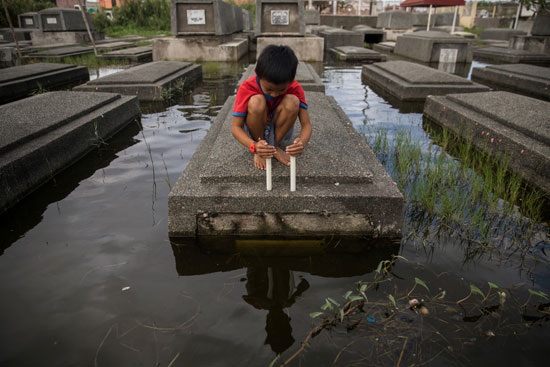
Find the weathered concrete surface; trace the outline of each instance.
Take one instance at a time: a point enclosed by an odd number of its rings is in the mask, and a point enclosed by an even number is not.
[[[113,42],[97,44],[96,48],[98,52],[106,52],[119,50],[127,48],[129,48],[135,45],[135,44],[131,42],[117,41],[118,42]]]
[[[258,0],[256,3],[256,24],[255,33],[257,37],[273,36],[286,37],[305,36],[304,0]]]
[[[20,65],[20,60],[16,48],[12,47],[0,47],[0,69],[2,69]]]
[[[464,78],[444,72],[433,69],[426,66],[404,61],[389,61],[386,62],[363,66],[362,73],[362,79],[370,85],[374,85],[379,88],[386,91],[400,100],[414,102],[423,102],[428,95],[443,95],[451,93],[459,93],[463,92],[467,93],[489,91],[489,88],[470,81]]]
[[[138,63],[152,61],[152,46],[141,46],[139,47],[127,48],[125,49],[109,52],[103,54],[98,56],[99,58],[121,60],[127,60],[131,62]]]
[[[321,20],[319,11],[315,9],[305,9],[304,12],[304,17],[305,25],[319,25],[321,24]]]
[[[446,54],[452,54],[455,63],[468,63],[472,61],[472,54],[470,41],[458,36],[454,36],[444,32],[432,31],[420,31],[418,32],[408,33],[397,38],[394,54],[406,57],[415,60],[428,63],[435,62],[443,62]]]
[[[430,28],[430,30],[443,32],[450,33],[452,32],[452,25],[443,25],[441,26],[436,26],[432,28]],[[454,29],[455,31],[456,32],[451,34],[456,35],[455,33],[460,32],[464,32],[464,27],[463,27],[456,25]],[[471,34],[474,36],[476,35]]]
[[[0,106],[0,212],[2,212],[76,161],[130,122],[138,118],[140,114],[138,100],[134,97],[122,97],[118,95],[103,93],[82,93],[62,91],[42,94]]]
[[[433,16],[435,20],[434,26],[452,26],[454,17],[454,12],[447,12],[445,13],[438,13],[432,14],[432,18]],[[456,23],[457,27],[460,23],[460,16],[458,13],[456,17]]]
[[[494,40],[510,40],[514,36],[522,35],[526,35],[526,33],[522,31],[510,29],[496,28],[488,28],[484,29],[480,36],[481,40],[485,40],[489,39]]]
[[[296,73],[295,80],[299,82],[303,86],[304,91],[325,92],[325,86],[321,80],[319,76],[310,64],[303,62],[299,62]],[[239,81],[236,87],[239,87],[243,82],[249,78],[254,75],[255,64],[248,67]]]
[[[549,55],[533,53],[528,51],[495,47],[484,47],[482,48],[475,48],[473,51],[473,56],[475,60],[497,64],[508,64],[519,63],[539,65],[550,65],[550,57]]]
[[[15,38],[16,36],[17,41],[26,41],[31,40],[31,30],[22,28],[14,28]],[[0,28],[0,41],[5,42],[14,42],[13,37],[13,35],[10,28]]]
[[[333,53],[338,60],[343,61],[351,61],[371,63],[384,61],[386,60],[386,56],[377,52],[363,47],[347,46],[341,46],[330,49],[331,53]]]
[[[514,19],[510,18],[486,18],[476,17],[474,22],[474,26],[477,28],[481,28],[485,29],[490,28],[504,28],[509,29]]]
[[[314,35],[307,35],[304,37],[257,37],[257,55],[260,55],[263,49],[269,45],[285,45],[291,48],[294,52],[298,59],[298,60],[308,62],[322,62],[325,48],[324,43],[324,38]]]
[[[85,23],[80,10],[65,8],[49,8],[38,11],[38,14],[40,19],[41,29],[46,32],[74,31],[87,31]],[[86,18],[91,31],[93,29],[93,25],[91,19],[90,14],[86,12]]]
[[[395,42],[399,36],[401,36],[405,34],[411,33],[415,30],[411,29],[384,29],[384,37],[386,41],[388,41]]]
[[[413,27],[414,17],[412,13],[407,12],[399,10],[394,11],[384,12],[379,14],[377,19],[376,28],[399,29],[410,29]]]
[[[244,31],[243,11],[239,7],[219,0],[171,0],[171,32],[174,36],[178,35],[182,36],[193,35],[228,35]]]
[[[509,162],[509,168],[519,173],[531,184],[542,189],[546,195],[550,197],[550,125],[548,117],[550,113],[550,103],[528,97],[501,91],[496,92],[464,94],[452,94],[445,96],[429,96],[426,101],[424,111],[425,117],[463,137],[472,141],[473,145],[494,155],[498,158],[507,158]]]
[[[363,47],[364,37],[362,33],[350,31],[342,29],[334,28],[327,29],[319,31],[319,36],[324,39],[324,49],[327,50],[340,46],[350,46]]]
[[[330,27],[341,28],[348,30],[352,30],[353,27],[360,25],[374,27],[376,27],[378,16],[369,16],[347,15],[341,15],[323,14],[321,16],[321,20],[320,24],[330,26]]]
[[[527,51],[539,54],[545,54],[550,56],[550,36],[515,36],[510,39],[509,44],[509,48],[514,49]]]
[[[368,26],[363,25],[353,26],[352,31],[360,33],[362,33],[364,36],[363,42],[368,43],[376,43],[383,42],[385,34],[383,30],[376,29],[369,26]]]
[[[306,236],[341,235],[377,238],[397,238],[401,236],[403,197],[363,139],[356,131],[350,121],[332,98],[320,93],[307,92],[306,97],[314,130],[311,140],[303,155],[297,159],[297,191],[289,192],[289,168],[273,161],[273,191],[265,191],[265,173],[252,167],[253,156],[231,136],[231,126],[234,97],[229,98],[183,173],[169,194],[169,236],[174,237],[191,237],[209,235],[260,236]],[[296,123],[295,135],[299,135],[300,125]]]
[[[534,36],[550,36],[550,12],[547,11],[545,14],[538,14],[534,21],[533,26],[531,30],[531,34]]]
[[[548,101],[550,101],[550,68],[524,64],[513,64],[509,65],[488,66],[483,68],[473,68],[471,79],[476,82],[489,86],[494,89],[502,90],[520,94]]]
[[[382,42],[375,44],[372,46],[374,51],[389,53],[393,53],[393,52],[395,48],[395,42],[391,42],[389,41],[387,42]]]
[[[93,80],[83,85],[73,88],[76,91],[93,91],[117,93],[137,96],[139,100],[150,101],[161,100],[166,90],[175,89],[189,89],[194,83],[198,79],[202,78],[202,66],[186,62],[170,61],[158,61],[137,66]]]
[[[65,64],[45,63],[37,63],[3,69],[0,75],[0,104],[20,99],[28,96],[42,89],[49,91],[60,89],[65,89],[78,84],[83,83],[89,80],[88,67]]]
[[[236,61],[248,53],[248,40],[246,36],[234,39],[230,36],[187,36],[185,37],[171,37],[154,39],[152,44],[153,52],[153,61],[218,61],[222,62],[229,61]]]
[[[33,52],[28,55],[30,58],[39,59],[49,59],[60,60],[64,58],[71,57],[79,56],[87,54],[94,52],[92,47],[76,46],[71,47],[67,47],[51,49],[37,52]]]
[[[22,13],[18,15],[18,18],[19,28],[32,29],[39,29],[40,27],[39,18],[40,20],[38,13],[36,12],[25,12],[27,13]]]
[[[78,44],[91,43],[88,32],[86,31],[55,31],[45,32],[41,30],[32,30],[31,34],[32,44],[35,46],[49,45],[62,44]],[[105,34],[102,32],[97,32],[93,31],[93,37],[95,41],[99,41],[105,39]]]

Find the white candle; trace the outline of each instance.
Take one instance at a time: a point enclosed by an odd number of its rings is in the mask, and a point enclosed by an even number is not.
[[[266,185],[267,191],[271,191],[272,189],[272,169],[271,158],[267,158],[266,161]]]
[[[290,191],[296,191],[296,157],[292,156],[290,158]]]

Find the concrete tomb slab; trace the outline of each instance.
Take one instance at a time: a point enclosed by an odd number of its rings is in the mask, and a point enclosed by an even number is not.
[[[379,14],[377,19],[376,28],[393,29],[410,29],[413,27],[414,17],[412,13],[407,12],[399,10],[394,10],[396,11],[383,12]]]
[[[220,36],[196,36],[174,37],[158,38],[153,40],[152,46],[153,50],[153,61],[188,61],[192,62],[199,61],[217,61],[222,62],[237,61],[248,53],[248,37],[243,33],[242,38],[238,38],[239,34]]]
[[[368,43],[376,43],[383,42],[384,40],[384,36],[385,34],[383,30],[373,28],[369,26],[368,26],[363,25],[353,26],[352,31],[360,33],[362,33],[364,36],[363,42]]]
[[[372,45],[374,51],[382,52],[387,53],[393,53],[393,52],[395,48],[395,42],[387,41],[389,42],[383,42],[377,43]]]
[[[27,29],[23,28],[14,28],[15,38],[16,36],[17,41],[30,41],[31,39],[31,34],[32,30]],[[14,42],[13,37],[13,35],[10,28],[0,28],[0,41],[5,42]]]
[[[464,92],[469,93],[476,92],[489,91],[488,87],[480,85],[464,78],[411,62],[401,61],[389,61],[387,62],[377,63],[370,65],[364,65],[362,71],[362,79],[371,86],[374,86],[383,90],[402,101],[419,102],[423,102],[428,95],[442,95],[457,92]]]
[[[129,48],[135,45],[135,44],[131,42],[117,41],[118,42],[113,42],[97,44],[96,48],[98,52],[106,52],[120,50],[125,48]]]
[[[60,60],[64,58],[71,57],[79,56],[89,54],[94,52],[92,47],[76,46],[71,47],[67,47],[51,49],[43,51],[30,53],[28,56],[31,58],[40,59],[49,59]]]
[[[305,36],[304,0],[257,0],[256,5],[256,28],[255,32],[258,37],[272,36],[285,37]]]
[[[531,34],[534,36],[550,36],[550,12],[547,11],[545,14],[541,13],[538,14],[534,20],[533,26],[531,30]]]
[[[324,39],[324,49],[328,51],[333,48],[340,46],[350,46],[363,47],[364,40],[364,36],[362,33],[336,28],[332,28],[319,31],[319,36]]]
[[[394,51],[394,54],[427,63],[447,62],[454,63],[468,63],[472,61],[472,54],[470,41],[458,36],[454,36],[444,32],[432,31],[420,31],[418,32],[408,33],[398,37]]]
[[[483,84],[495,89],[507,91],[524,95],[543,100],[550,101],[550,69],[538,66],[525,64],[508,64],[504,65],[489,66],[482,68],[473,68],[471,77],[473,81]]]
[[[139,106],[137,97],[126,97],[105,93],[84,93],[62,91],[58,92],[50,92],[0,106],[0,184],[2,193],[0,197],[0,213],[15,204],[24,197],[89,152],[129,123],[140,117]]]
[[[228,35],[243,31],[244,27],[243,16],[243,12],[241,8],[219,0],[171,0],[171,33],[175,36],[202,35]]]
[[[301,84],[304,90],[304,91],[325,92],[325,86],[318,75],[310,64],[303,62],[299,62],[296,73],[295,80]],[[251,64],[245,71],[238,83],[237,86],[238,87],[246,80],[255,74],[254,70],[255,68],[255,64]]]
[[[254,168],[252,154],[239,144],[231,134],[232,113],[234,97],[228,99],[209,131],[169,195],[169,235],[173,238],[220,235],[249,236],[305,237],[334,235],[392,239],[401,237],[403,197],[365,142],[333,98],[314,92],[307,92],[306,97],[314,130],[311,141],[301,157],[297,158],[297,191],[289,192],[289,168],[273,161],[273,191],[266,191],[265,172]],[[295,135],[299,135],[300,123],[295,125]]]
[[[38,12],[28,12],[20,14],[19,13],[18,18],[19,28],[32,29],[40,29],[39,17]]]
[[[336,58],[341,61],[351,61],[371,63],[374,62],[386,61],[386,56],[377,52],[363,47],[349,46],[338,46],[329,50],[336,56]]]
[[[377,16],[369,16],[347,15],[343,15],[321,14],[321,25],[325,25],[337,28],[342,28],[348,30],[352,30],[353,27],[360,25],[374,27],[376,27],[377,21]]]
[[[50,45],[63,44],[67,45],[74,44],[87,44],[92,42],[87,31],[48,31],[38,30],[34,29],[31,33],[32,44],[35,46]],[[93,31],[92,34],[95,42],[101,41],[105,38],[105,34],[102,32],[97,32]]]
[[[500,159],[506,157],[510,169],[519,173],[531,184],[541,189],[550,198],[550,125],[548,117],[550,113],[550,103],[536,99],[503,91],[466,94],[452,94],[445,96],[429,96],[426,101],[424,112],[424,116],[434,122],[471,141],[475,147],[484,150]]]
[[[313,35],[307,35],[304,37],[257,37],[257,55],[260,55],[264,48],[270,45],[285,45],[291,48],[294,52],[298,59],[298,60],[308,62],[322,62],[324,57],[325,44],[325,39],[319,36]]]
[[[162,99],[163,90],[179,87],[183,83],[183,88],[187,89],[191,87],[196,80],[202,77],[202,66],[186,62],[170,61],[158,61],[137,66],[112,74],[93,80],[83,85],[73,88],[73,90],[80,91],[94,91],[118,93],[126,95],[136,95],[140,100],[147,101],[153,101]]]
[[[49,8],[38,11],[38,13],[40,20],[41,30],[45,32],[74,31],[81,31],[86,32],[87,30],[81,11],[76,9],[62,8]],[[86,12],[87,21],[91,31],[93,27],[90,14]]]
[[[121,60],[127,60],[131,62],[138,63],[152,61],[152,46],[141,46],[139,47],[127,48],[115,51],[108,52],[98,56],[99,58]]]
[[[522,31],[518,30],[499,28],[488,28],[483,30],[480,36],[480,39],[485,40],[506,40],[504,41],[510,40],[514,36],[522,35],[526,35],[526,33]]]
[[[49,91],[66,88],[85,82],[89,80],[88,67],[65,64],[45,63],[36,63],[21,66],[17,66],[4,69],[0,75],[0,104],[20,99],[28,96],[42,89]]]
[[[305,9],[304,11],[305,25],[320,25],[321,23],[321,18],[319,11],[315,9]]]
[[[477,48],[473,50],[473,56],[475,60],[491,63],[500,64],[504,64],[521,63],[539,65],[550,65],[550,55],[540,54],[535,53],[523,50],[499,48],[497,47],[484,47],[482,48]]]
[[[513,49],[529,51],[538,54],[545,54],[550,56],[550,36],[515,36],[510,39],[509,44],[509,48]]]

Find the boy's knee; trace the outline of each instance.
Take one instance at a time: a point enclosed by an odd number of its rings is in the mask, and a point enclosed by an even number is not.
[[[289,94],[284,96],[280,104],[281,106],[282,107],[289,111],[294,113],[298,113],[300,106],[300,101],[298,97],[294,95]]]
[[[258,115],[263,114],[261,115],[266,114],[267,108],[267,104],[263,96],[258,95],[254,95],[249,99],[248,104],[248,114]]]

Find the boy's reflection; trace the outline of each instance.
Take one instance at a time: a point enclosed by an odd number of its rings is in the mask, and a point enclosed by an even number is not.
[[[294,343],[290,322],[290,318],[282,309],[292,306],[298,297],[310,287],[309,283],[303,278],[295,288],[294,276],[293,272],[287,267],[283,266],[272,267],[262,266],[254,266],[247,269],[247,287],[248,295],[243,296],[244,300],[257,309],[264,309],[269,311],[266,320],[266,329],[267,335],[265,343],[270,345],[272,350],[277,354],[282,353]]]

